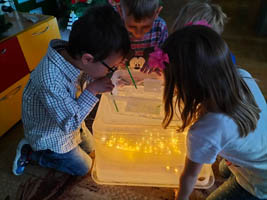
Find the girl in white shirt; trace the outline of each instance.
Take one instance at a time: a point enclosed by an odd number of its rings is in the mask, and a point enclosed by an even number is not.
[[[165,85],[164,94],[165,116],[162,124],[166,129],[176,112],[181,116],[182,124],[178,129],[180,132],[189,127],[187,139],[187,155],[183,172],[180,178],[180,185],[178,195],[178,200],[184,200],[188,199],[193,189],[201,168],[204,163],[214,163],[218,154],[226,159],[233,176],[229,179],[208,197],[209,200],[227,199],[267,199],[267,109],[265,100],[259,88],[254,80],[249,73],[244,70],[239,69],[233,64],[228,46],[218,34],[210,28],[200,25],[193,25],[181,29],[171,34],[162,47],[163,53],[167,54],[169,58],[169,63],[164,70]]]

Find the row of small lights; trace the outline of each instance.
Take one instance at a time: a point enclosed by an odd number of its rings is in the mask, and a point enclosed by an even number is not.
[[[157,133],[153,135],[153,133],[148,131],[149,130],[145,130],[146,136],[141,137],[141,139],[133,141],[131,141],[125,137],[119,136],[115,134],[113,134],[109,137],[102,137],[101,140],[107,147],[114,148],[124,151],[139,152],[148,153],[152,154],[153,153],[156,155],[161,155],[165,154],[170,155],[173,153],[179,154],[183,154],[182,153],[179,148],[179,136],[174,134],[175,132],[171,132],[171,137],[164,137]]]

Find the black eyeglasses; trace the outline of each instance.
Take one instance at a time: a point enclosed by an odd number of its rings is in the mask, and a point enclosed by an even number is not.
[[[103,61],[100,61],[102,65],[103,64],[109,71],[107,75],[107,77],[111,78],[113,74],[117,69],[117,67],[113,66],[115,67],[111,67]]]

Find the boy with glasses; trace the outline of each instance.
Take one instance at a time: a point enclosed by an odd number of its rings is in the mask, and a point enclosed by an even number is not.
[[[32,73],[23,93],[22,120],[24,127],[24,137],[18,145],[15,159],[13,165],[13,174],[18,175],[23,173],[26,165],[32,160],[44,167],[52,168],[73,175],[83,175],[87,174],[91,167],[92,161],[90,157],[80,146],[83,134],[91,134],[85,125],[84,120],[94,107],[98,101],[97,94],[113,91],[113,85],[107,74],[115,70],[108,66],[114,66],[121,62],[128,52],[130,48],[130,43],[127,31],[118,13],[110,5],[90,8],[87,13],[76,21],[73,25],[68,42],[60,40],[52,40],[48,48],[48,52],[37,67]],[[78,97],[76,97],[78,78],[82,71],[91,79]]]

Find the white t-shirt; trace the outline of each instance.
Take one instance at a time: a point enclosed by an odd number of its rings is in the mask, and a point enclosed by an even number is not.
[[[190,128],[187,138],[187,155],[190,160],[199,163],[214,163],[218,154],[234,164],[228,168],[235,174],[238,183],[245,189],[253,195],[259,198],[267,198],[267,109],[266,102],[260,90],[255,81],[247,71],[239,69],[239,73],[244,79],[253,94],[258,105],[261,110],[260,117],[257,124],[257,128],[245,138],[239,137],[238,127],[232,119],[224,114],[214,113],[207,113]]]

